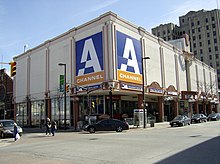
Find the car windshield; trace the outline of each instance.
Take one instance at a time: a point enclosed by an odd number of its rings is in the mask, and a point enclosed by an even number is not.
[[[193,117],[200,117],[200,114],[193,114],[192,118]]]
[[[173,119],[175,120],[179,120],[183,118],[183,116],[179,116],[181,115],[177,116]]]
[[[9,127],[14,126],[14,121],[4,121],[0,122],[3,124],[3,127]]]
[[[218,113],[214,113],[209,115],[210,117],[218,115],[216,114]]]

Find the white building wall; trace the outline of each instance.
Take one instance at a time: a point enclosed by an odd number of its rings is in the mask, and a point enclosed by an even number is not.
[[[14,78],[16,84],[15,89],[15,99],[16,103],[23,102],[26,100],[27,92],[27,62],[28,58],[27,55],[22,57],[17,61],[15,62],[17,62],[16,67],[17,67],[16,71],[16,75],[15,80]]]
[[[204,67],[200,64],[198,62],[197,66],[198,70],[198,75],[197,76],[198,78],[196,82],[197,83],[199,88],[197,89],[202,92],[206,92],[206,91],[205,87],[206,89],[206,84],[204,74],[204,70],[203,69]]]
[[[155,43],[155,40],[147,38],[145,41],[145,46],[146,56],[149,56],[150,58],[147,62],[147,83],[148,85],[152,83],[152,82],[156,82],[162,87],[161,69],[161,64],[160,49],[159,51],[160,46],[157,41],[157,39]]]
[[[179,54],[177,57],[178,68],[179,74],[179,88],[180,86],[179,90],[182,91],[187,91],[187,85],[186,72],[185,57]]]
[[[190,64],[189,68],[190,78],[189,80],[191,85],[191,91],[197,91],[198,87],[197,89],[197,78],[196,67],[196,63],[192,61],[193,62],[190,62],[189,66]]]
[[[165,64],[164,70],[165,82],[165,86],[163,87],[167,88],[171,85],[172,85],[177,89],[176,81],[176,77],[175,62],[174,51],[169,49],[169,48],[164,47],[163,49],[164,51],[164,66]]]
[[[67,83],[71,83],[71,77],[70,70],[72,66],[71,67],[71,63],[70,44],[70,38],[69,38],[51,45],[50,44],[49,51],[49,84],[50,96],[52,97],[58,93],[59,89],[59,81],[60,75],[64,75],[64,66],[58,66],[58,63],[65,63],[66,65],[66,81]]]
[[[34,99],[44,99],[44,95],[46,82],[46,49],[42,49],[42,50],[34,52],[34,53],[30,55],[30,90],[31,98]]]

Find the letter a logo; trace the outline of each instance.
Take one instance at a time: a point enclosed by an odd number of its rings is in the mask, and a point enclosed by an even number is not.
[[[135,51],[134,47],[133,42],[131,39],[127,38],[126,41],[123,55],[124,56],[122,57],[127,59],[127,63],[125,64],[122,63],[121,66],[121,70],[126,71],[127,71],[127,68],[128,66],[133,67],[134,71],[134,73],[139,74],[140,74],[140,73],[137,60]],[[129,59],[129,56],[131,56],[131,59]]]
[[[86,74],[84,73],[86,68],[93,68],[93,72],[97,72],[101,71],[101,69],[95,49],[92,39],[91,38],[87,40],[86,39],[82,55],[81,61],[80,63],[86,62],[85,63],[85,67],[81,69],[79,69],[78,74],[80,76]]]
[[[102,31],[98,33],[93,35],[86,38],[80,40],[76,42],[76,74],[75,81],[76,79],[76,84],[81,85],[89,85],[96,84],[102,82],[103,82],[104,78],[103,61],[103,50],[102,35]]]
[[[101,32],[96,34],[81,40],[76,42],[76,76],[80,76],[91,73],[99,72],[103,70],[103,59],[102,40],[102,34]]]
[[[131,83],[140,84],[142,83],[142,69],[141,49],[141,45],[140,40],[134,38],[118,31],[116,32],[117,36],[117,54],[118,64],[117,77],[119,81],[123,81]]]

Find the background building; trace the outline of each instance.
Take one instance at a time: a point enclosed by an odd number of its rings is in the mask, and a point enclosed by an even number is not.
[[[152,29],[152,33],[157,36],[162,38],[163,39],[169,40],[167,36],[170,30],[170,27],[174,27],[173,30],[175,32],[171,35],[176,36],[177,33],[177,38],[181,38],[184,34],[188,34],[189,36],[191,51],[195,56],[197,58],[212,67],[216,69],[217,69],[218,79],[218,88],[220,88],[220,62],[219,58],[220,52],[220,28],[219,24],[220,20],[219,14],[220,16],[220,11],[216,9],[215,10],[207,11],[203,10],[197,11],[191,11],[186,14],[187,15],[181,16],[179,18],[179,27],[177,26],[172,25],[172,23],[161,25]]]
[[[14,117],[14,113],[13,96],[13,79],[7,74],[5,69],[1,69],[0,72],[0,119],[13,119]]]

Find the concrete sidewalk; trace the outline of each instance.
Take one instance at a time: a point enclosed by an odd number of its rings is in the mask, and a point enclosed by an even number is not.
[[[37,127],[33,128],[31,127],[27,127],[29,128],[23,128],[23,132],[24,134],[27,133],[45,133],[46,129],[47,128],[41,128]],[[76,130],[72,127],[65,129],[58,129],[57,128],[56,133],[65,132],[78,132],[81,130]]]
[[[148,123],[146,124],[146,128],[166,128],[170,127],[169,122],[161,122],[152,124]],[[139,126],[138,128],[137,127],[133,125],[130,125],[129,128],[131,129],[138,129],[139,127],[139,129],[142,128],[144,128]]]
[[[23,128],[23,132],[24,134],[29,133],[45,133],[46,129],[45,128],[41,128],[37,127],[35,128]],[[168,128],[170,126],[169,123],[170,122],[160,122],[158,123],[154,123],[154,126],[152,127],[152,125],[148,123],[146,124],[146,128],[164,128]],[[74,127],[71,127],[65,130],[66,129],[58,129],[57,128],[56,133],[69,132],[79,132],[83,130],[74,129]],[[140,129],[144,127],[138,127],[138,128],[135,126],[129,126],[130,129],[137,129],[135,128]]]

